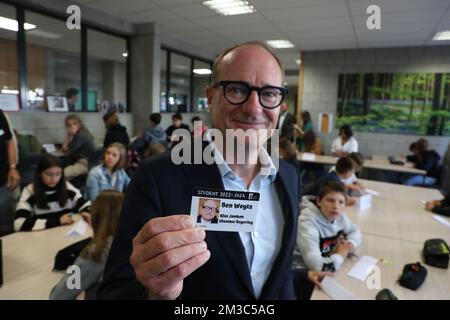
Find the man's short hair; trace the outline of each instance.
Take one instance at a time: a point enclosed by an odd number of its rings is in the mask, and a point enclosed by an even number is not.
[[[322,199],[328,194],[334,192],[343,194],[345,198],[346,196],[346,192],[345,187],[341,182],[333,181],[328,181],[323,184],[320,189],[317,197],[318,199]]]
[[[75,88],[69,88],[66,92],[66,98],[69,99],[73,97],[74,96],[78,95],[79,91]]]
[[[183,118],[182,117],[181,113],[178,112],[172,115],[172,120],[178,120],[182,121]]]
[[[225,56],[229,53],[239,48],[247,46],[257,46],[262,48],[268,52],[276,61],[280,68],[282,75],[283,80],[284,78],[284,69],[282,64],[280,60],[269,48],[266,44],[260,41],[248,41],[228,48],[224,50],[218,55],[214,61],[212,69],[212,75],[211,80],[213,84],[220,80],[217,77],[219,73],[219,69],[222,61]]]
[[[355,162],[358,167],[363,167],[364,163],[364,158],[362,154],[358,152],[353,152],[349,154],[348,157]]]
[[[354,161],[347,157],[343,157],[339,159],[336,164],[336,171],[339,175],[340,174],[346,173],[352,170],[354,170]]]
[[[153,123],[157,125],[160,124],[161,120],[161,118],[162,118],[160,113],[153,113],[149,116],[149,120],[153,122]]]

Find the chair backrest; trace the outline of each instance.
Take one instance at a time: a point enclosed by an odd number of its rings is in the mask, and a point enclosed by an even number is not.
[[[104,149],[96,149],[96,150],[92,152],[89,156],[88,163],[89,170],[91,170],[91,169],[99,164],[100,164],[101,159],[103,154]]]

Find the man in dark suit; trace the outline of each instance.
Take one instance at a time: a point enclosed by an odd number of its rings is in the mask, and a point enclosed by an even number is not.
[[[267,169],[260,153],[265,154],[265,160],[270,159],[261,143],[254,145],[246,135],[237,135],[236,142],[246,148],[246,162],[242,164],[231,159],[226,149],[231,148],[229,144],[220,145],[206,133],[204,146],[213,146],[214,164],[207,164],[204,159],[201,164],[174,164],[173,151],[154,158],[142,164],[128,189],[119,226],[105,267],[104,280],[98,292],[99,299],[294,299],[292,268],[293,251],[296,237],[300,195],[300,184],[298,175],[294,167],[281,160],[277,170],[272,161]],[[269,137],[261,133],[262,129],[274,129],[278,120],[279,110],[285,91],[281,86],[283,79],[281,63],[261,42],[250,42],[225,50],[214,62],[212,85],[206,89],[213,127],[224,134],[228,128],[236,132],[258,132],[257,138],[264,142]],[[254,232],[206,232],[200,228],[195,228],[193,219],[189,216],[192,193],[195,188],[260,192],[260,198]],[[193,146],[189,151],[193,159]]]
[[[280,137],[285,137],[289,139],[290,141],[294,141],[294,134],[295,116],[292,114],[288,112],[288,104],[284,102],[281,105],[281,110],[278,123],[276,128],[280,129]]]

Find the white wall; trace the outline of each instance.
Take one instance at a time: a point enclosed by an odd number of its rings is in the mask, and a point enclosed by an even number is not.
[[[303,60],[304,66],[304,79],[302,103],[302,108],[311,112],[315,128],[317,128],[318,112],[331,112],[336,116],[338,88],[338,74],[343,73],[383,73],[391,72],[395,73],[402,72],[428,72],[432,73],[443,72],[450,72],[450,46],[437,46],[435,47],[420,47],[398,48],[372,49],[348,50],[319,51],[305,52]],[[361,152],[366,155],[380,154],[385,155],[395,155],[408,152],[409,144],[420,137],[413,135],[387,134],[355,132],[355,136],[359,142]],[[428,136],[431,145],[443,156],[450,141],[450,137],[435,137]],[[337,135],[336,129],[333,134],[321,135],[324,145],[324,151],[329,154],[332,141]]]

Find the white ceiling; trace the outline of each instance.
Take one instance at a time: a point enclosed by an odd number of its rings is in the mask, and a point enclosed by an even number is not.
[[[277,51],[287,69],[296,69],[295,59],[298,59],[300,50],[313,50],[382,47],[415,46],[450,44],[450,41],[438,42],[430,41],[435,32],[450,29],[450,0],[277,0],[248,0],[258,11],[249,15],[221,16],[203,5],[201,0],[77,0],[81,4],[118,17],[133,23],[155,22],[160,23],[163,35],[198,47],[207,48],[216,53],[229,46],[241,41],[254,40],[287,39],[295,44],[295,48]],[[366,9],[371,4],[378,4],[381,9],[381,30],[367,30],[366,25]]]
[[[92,8],[136,24],[156,21],[161,27],[162,39],[167,38],[199,48],[207,48],[209,52],[216,53],[236,43],[249,40],[287,39],[294,43],[295,48],[275,51],[287,69],[293,70],[299,68],[295,62],[301,50],[352,49],[356,48],[449,45],[450,41],[435,42],[430,40],[437,31],[450,30],[450,0],[247,0],[256,8],[257,12],[245,15],[229,16],[221,16],[202,4],[203,0],[76,0],[80,5]],[[116,56],[124,51],[124,42],[116,42],[96,34],[90,34],[90,55],[99,57]],[[366,25],[366,9],[371,4],[378,4],[381,9],[381,30],[367,30]],[[42,28],[45,24],[48,31],[61,32],[60,22],[55,22],[38,15],[29,15],[26,20],[33,20]],[[79,50],[79,36],[72,33],[64,35],[68,50]],[[51,41],[37,37],[34,41],[30,34],[28,41],[52,46]],[[5,33],[0,37],[9,38]]]

